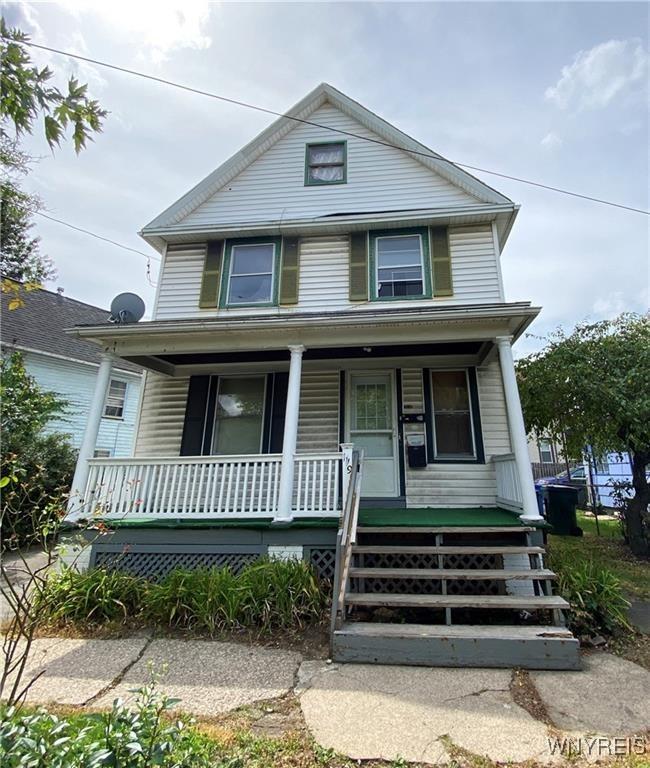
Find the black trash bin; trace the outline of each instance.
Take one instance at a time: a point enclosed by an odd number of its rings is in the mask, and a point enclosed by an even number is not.
[[[545,485],[546,509],[546,520],[552,527],[554,534],[561,535],[582,536],[582,529],[578,526],[576,512],[579,490],[571,485]]]

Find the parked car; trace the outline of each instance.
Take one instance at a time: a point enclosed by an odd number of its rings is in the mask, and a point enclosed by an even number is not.
[[[570,473],[566,470],[553,476],[538,478],[535,482],[536,491],[542,489],[548,485],[570,485],[579,489],[578,499],[578,507],[582,507],[586,506],[587,500],[587,480],[584,466],[579,466],[570,469]]]

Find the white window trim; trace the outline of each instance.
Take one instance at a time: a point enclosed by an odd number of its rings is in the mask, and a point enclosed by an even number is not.
[[[216,451],[216,446],[218,430],[218,404],[222,381],[227,379],[262,378],[264,383],[262,399],[261,429],[258,453],[262,454],[263,450],[264,430],[266,410],[268,379],[268,375],[264,373],[253,373],[249,374],[218,375],[217,390],[215,398],[210,455],[215,456],[221,455],[226,456],[229,454],[218,454]]]
[[[374,251],[375,273],[374,277],[375,283],[375,293],[378,299],[410,299],[419,297],[425,297],[426,283],[425,283],[424,246],[421,233],[404,233],[397,235],[385,235],[374,237]],[[420,280],[422,287],[421,294],[416,294],[401,296],[379,297],[379,279],[378,275],[379,269],[379,242],[383,240],[396,239],[404,238],[407,237],[418,237],[420,256]],[[407,281],[390,281],[394,284],[396,282],[409,282]],[[391,267],[381,266],[382,269],[393,268]],[[411,267],[416,265],[407,265]]]
[[[109,384],[102,414],[102,418],[114,421],[124,421],[125,417],[126,406],[129,382],[118,378],[113,377],[109,380]],[[122,415],[118,416],[106,414],[106,410],[109,406],[110,390],[113,382],[119,382],[124,384],[124,394],[122,404]]]
[[[468,368],[455,368],[435,368],[429,369],[431,396],[433,442],[434,448],[434,459],[441,461],[469,461],[477,459],[474,419]],[[434,390],[432,374],[440,372],[458,372],[460,371],[464,372],[466,382],[468,397],[470,420],[470,427],[472,443],[472,454],[445,454],[439,455],[437,446],[436,425],[436,412]]]
[[[242,307],[272,303],[274,295],[276,255],[276,243],[273,242],[261,243],[241,243],[230,245],[230,251],[228,285],[226,304],[227,308],[242,306]],[[235,260],[234,255],[236,249],[243,247],[252,247],[271,246],[272,251],[271,272],[265,272],[233,273],[233,269]],[[240,302],[231,300],[231,281],[233,277],[265,276],[271,274],[270,295],[268,299],[254,301],[250,300]]]

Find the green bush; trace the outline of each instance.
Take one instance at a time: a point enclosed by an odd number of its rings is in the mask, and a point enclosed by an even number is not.
[[[627,618],[628,601],[624,598],[619,579],[613,572],[596,564],[592,560],[574,561],[551,554],[550,564],[558,576],[558,593],[569,602],[568,623],[571,630],[577,635],[613,635],[621,630],[630,628]]]
[[[246,628],[266,632],[276,629],[287,629],[322,620],[327,601],[326,594],[308,563],[294,560],[284,561],[262,559],[246,567],[236,575],[228,568],[174,569],[161,582],[153,582],[124,573],[97,568],[81,573],[73,569],[65,569],[49,577],[40,599],[39,609],[43,622],[58,625],[69,623],[99,624],[118,621],[132,621],[194,631],[211,635],[227,630]]]
[[[109,712],[100,714],[88,714],[60,717],[41,709],[35,712],[23,709],[8,708],[0,713],[0,762],[4,768],[101,768],[105,766],[123,766],[131,768],[208,768],[215,765],[214,745],[192,727],[191,723],[182,719],[170,720],[169,712],[178,702],[158,694],[153,684],[139,690],[134,708],[127,708],[118,698]]]

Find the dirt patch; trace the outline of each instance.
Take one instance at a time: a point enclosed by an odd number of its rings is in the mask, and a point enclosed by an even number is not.
[[[514,669],[512,675],[510,686],[510,692],[515,703],[524,709],[535,719],[546,724],[550,727],[555,727],[546,707],[527,670],[519,669]]]
[[[650,635],[642,634],[631,634],[619,639],[612,640],[609,644],[609,650],[626,659],[643,667],[650,671]]]

